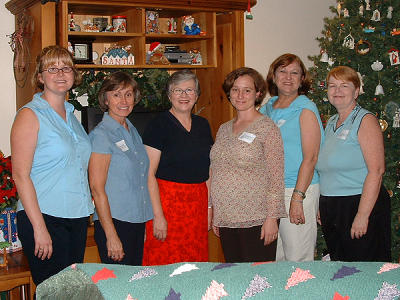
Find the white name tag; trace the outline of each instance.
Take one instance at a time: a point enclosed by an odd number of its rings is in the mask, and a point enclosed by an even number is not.
[[[120,140],[122,141],[119,141],[115,143],[117,147],[121,149],[124,152],[128,151],[129,149],[124,140]]]
[[[256,135],[251,133],[245,132],[243,132],[238,138],[239,140],[249,143],[249,144],[253,142],[253,141],[256,137]]]
[[[346,140],[347,137],[349,133],[349,130],[347,129],[343,129],[337,136],[337,138],[344,140]]]
[[[287,120],[281,119],[279,120],[278,120],[276,124],[278,128],[284,125],[286,121]]]

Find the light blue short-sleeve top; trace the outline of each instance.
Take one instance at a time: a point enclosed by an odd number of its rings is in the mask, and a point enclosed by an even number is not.
[[[364,157],[358,139],[358,132],[361,122],[365,115],[371,113],[357,105],[343,123],[335,129],[338,118],[337,114],[331,117],[327,123],[325,131],[325,141],[321,149],[318,161],[316,168],[320,175],[320,189],[321,195],[328,196],[340,196],[357,195],[362,193],[363,185],[368,172]]]
[[[134,223],[143,223],[153,218],[153,214],[147,182],[148,176],[149,160],[140,136],[136,129],[128,119],[126,121],[128,125],[129,131],[111,117],[105,112],[102,120],[89,135],[92,145],[92,152],[104,154],[111,154],[111,159],[108,171],[106,184],[105,188],[109,203],[112,217],[119,220]],[[94,220],[98,220],[98,216],[95,210]]]
[[[280,129],[284,145],[284,157],[285,179],[285,188],[291,188],[295,187],[297,181],[298,173],[301,164],[303,160],[303,156],[301,144],[301,139],[300,116],[304,108],[313,112],[317,118],[321,134],[321,146],[324,139],[323,128],[319,113],[315,103],[305,96],[300,94],[287,108],[280,108],[274,109],[273,105],[278,98],[278,96],[272,97],[265,105],[260,108],[260,112],[270,117]],[[315,170],[311,184],[319,183],[319,176]]]
[[[70,103],[65,102],[66,116],[67,121],[64,121],[59,114],[57,114],[47,101],[40,97],[42,93],[38,93],[34,95],[33,100],[23,107],[31,109],[37,117],[39,124],[39,129],[37,137],[37,144],[34,154],[30,176],[35,189],[40,209],[42,213],[57,217],[66,218],[77,218],[89,216],[93,211],[93,205],[91,199],[87,175],[88,163],[91,152],[91,145],[88,136],[79,122],[73,114],[74,108]],[[24,209],[21,201],[18,201],[18,211]]]

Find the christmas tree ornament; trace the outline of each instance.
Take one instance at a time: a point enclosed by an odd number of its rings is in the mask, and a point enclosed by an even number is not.
[[[355,45],[355,42],[353,37],[350,32],[345,38],[344,37],[343,43],[342,45],[347,48],[352,49],[354,49]]]
[[[393,101],[389,101],[385,106],[384,110],[385,114],[389,119],[393,119],[396,113],[399,109],[399,104]]]
[[[379,124],[381,128],[382,133],[383,132],[388,128],[388,124],[386,120],[382,119],[379,119]]]
[[[328,64],[331,68],[335,62],[332,58],[329,58],[327,64],[328,62]]]
[[[371,25],[369,25],[362,30],[366,33],[371,33],[375,32],[375,27]]]
[[[346,8],[344,8],[343,11],[343,16],[346,18],[350,17],[349,16],[349,10]]]
[[[395,116],[393,118],[393,126],[391,127],[395,128],[399,128],[400,126],[400,110],[398,110],[395,112]]]
[[[338,1],[336,9],[338,14],[339,19],[341,16],[342,8],[341,10],[342,6],[342,2],[340,1]]]
[[[359,72],[357,72],[358,77],[360,81],[360,86],[359,95],[365,94],[364,93],[364,92],[363,88],[364,84],[363,80],[365,75],[361,75],[361,73]]]
[[[392,198],[394,193],[393,192],[392,190],[388,190],[388,195],[389,193],[390,198]]]
[[[325,52],[327,51],[321,50],[321,56],[320,61],[323,62],[327,63],[329,59],[328,54]]]
[[[371,10],[370,4],[370,0],[365,0],[366,5],[366,9],[367,11]]]
[[[376,8],[373,12],[371,19],[372,21],[376,21],[377,22],[381,20],[381,15],[379,10],[377,9]]]
[[[359,15],[362,16],[363,16],[364,12],[364,6],[361,4],[359,7]]]
[[[387,14],[386,18],[391,19],[392,19],[392,17],[393,7],[391,6],[389,6],[387,10]]]
[[[395,28],[391,31],[391,35],[394,36],[400,35],[400,28]]]
[[[356,53],[360,55],[365,55],[369,53],[372,47],[371,43],[369,41],[360,39],[361,40],[357,42],[355,49]]]
[[[383,64],[378,60],[376,60],[371,66],[372,70],[375,71],[381,71],[383,68]]]
[[[246,19],[251,20],[253,19],[253,16],[251,12],[251,7],[250,0],[248,0],[248,5],[246,13]]]
[[[324,102],[328,102],[329,101],[327,97],[324,97],[323,100]]]
[[[375,95],[384,95],[384,92],[383,87],[380,82],[379,83],[376,87],[375,91]]]
[[[395,49],[396,48],[391,48],[388,52],[389,57],[390,61],[390,63],[392,66],[395,65],[399,65],[400,63],[399,54],[399,50]]]

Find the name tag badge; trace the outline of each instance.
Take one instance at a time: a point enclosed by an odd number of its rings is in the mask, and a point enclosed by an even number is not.
[[[251,144],[256,137],[256,135],[251,133],[245,132],[244,132],[237,138],[240,140],[249,143],[247,144]]]
[[[117,142],[116,141],[115,145],[124,152],[128,151],[129,149],[124,140],[122,140]]]
[[[346,140],[347,137],[349,133],[349,130],[347,129],[343,129],[337,136],[337,138],[344,140]]]
[[[282,119],[278,120],[276,124],[278,128],[279,128],[285,124],[286,120]]]

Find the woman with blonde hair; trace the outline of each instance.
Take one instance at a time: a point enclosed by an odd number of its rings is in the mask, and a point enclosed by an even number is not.
[[[28,260],[33,279],[36,285],[73,263],[83,262],[86,240],[88,217],[93,211],[87,176],[88,163],[91,151],[90,141],[84,129],[73,114],[74,108],[66,99],[67,94],[73,86],[79,84],[81,76],[74,66],[72,55],[67,49],[57,46],[50,46],[43,49],[37,58],[37,63],[33,79],[34,86],[42,91],[35,94],[32,100],[18,111],[11,132],[11,139],[13,174],[20,198],[18,203],[17,222],[19,237]]]

